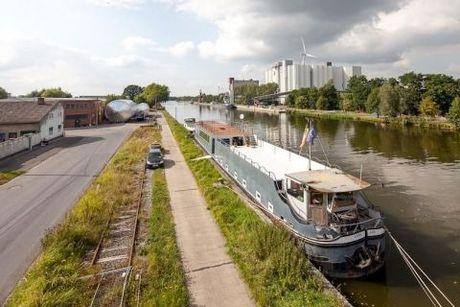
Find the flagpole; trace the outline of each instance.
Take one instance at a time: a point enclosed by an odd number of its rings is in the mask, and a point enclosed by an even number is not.
[[[311,142],[308,142],[308,150],[309,154],[308,152],[309,158],[309,169],[311,172]],[[310,132],[312,128],[311,125],[311,118],[309,121],[309,130]]]

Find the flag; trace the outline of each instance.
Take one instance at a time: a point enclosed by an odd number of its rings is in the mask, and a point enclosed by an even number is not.
[[[305,145],[307,141],[308,131],[307,126],[304,131],[304,132],[301,143],[299,149],[300,149],[299,151],[299,155]]]
[[[306,141],[311,145],[313,145],[314,141],[314,140],[317,136],[317,132],[315,128],[316,127],[313,127],[309,130],[308,135]]]

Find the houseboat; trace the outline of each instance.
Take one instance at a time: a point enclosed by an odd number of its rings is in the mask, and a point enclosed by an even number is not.
[[[235,126],[213,121],[196,122],[194,134],[195,139],[223,170],[230,177],[250,196],[260,209],[272,219],[282,224],[297,238],[309,259],[327,276],[335,278],[360,278],[374,273],[384,266],[385,243],[386,235],[381,213],[371,204],[362,191],[371,185],[338,169],[327,166],[259,139],[258,137]]]

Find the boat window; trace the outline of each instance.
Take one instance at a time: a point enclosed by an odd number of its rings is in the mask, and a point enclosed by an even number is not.
[[[242,182],[243,187],[247,188],[245,187],[247,187],[247,183],[245,179],[243,179]]]
[[[261,194],[260,193],[256,191],[256,200],[259,202],[261,202]]]
[[[233,175],[236,180],[238,177],[238,175],[236,171],[235,172],[234,170]]]
[[[270,201],[269,203],[268,201],[268,209],[272,214],[274,211],[273,206]]]
[[[232,145],[235,146],[243,146],[244,144],[244,139],[241,137],[233,137],[232,140]]]
[[[301,202],[305,201],[304,200],[304,190],[301,184],[291,180],[290,183],[290,188],[287,189],[287,193],[292,196],[299,200]]]
[[[221,143],[222,142],[225,144],[230,145],[230,139],[229,138],[228,138],[221,139]]]
[[[311,192],[311,205],[321,206],[323,203],[323,194],[319,192]]]
[[[200,137],[207,142],[211,141],[210,140],[210,138],[208,134],[207,134],[202,130],[200,130],[199,133]]]

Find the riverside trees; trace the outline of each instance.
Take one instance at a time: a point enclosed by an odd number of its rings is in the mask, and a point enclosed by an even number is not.
[[[409,72],[396,78],[385,79],[377,78],[368,80],[365,76],[354,76],[349,79],[347,90],[338,95],[339,103],[325,104],[324,95],[319,94],[322,89],[301,89],[295,90],[285,99],[288,106],[299,108],[303,108],[352,111],[376,113],[392,117],[400,115],[447,116],[455,124],[456,115],[450,115],[450,109],[460,109],[457,101],[455,107],[453,102],[456,97],[460,97],[460,79],[456,80],[451,76],[440,74],[430,74],[424,75],[413,72]]]

